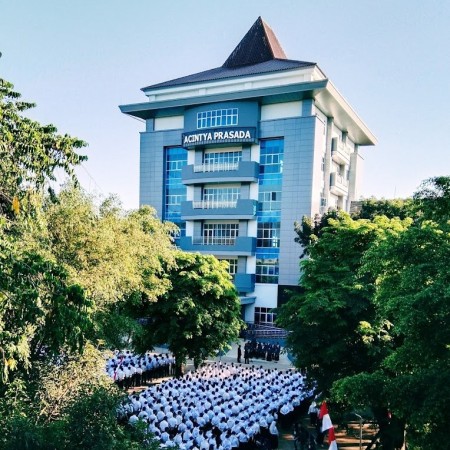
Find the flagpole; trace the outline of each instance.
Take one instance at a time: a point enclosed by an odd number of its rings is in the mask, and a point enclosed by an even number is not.
[[[358,414],[354,412],[352,413],[359,418],[360,428],[360,444],[359,446],[360,450],[362,450],[362,424],[363,418]]]

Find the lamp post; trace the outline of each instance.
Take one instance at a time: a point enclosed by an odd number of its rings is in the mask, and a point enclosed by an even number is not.
[[[351,414],[353,414],[359,418],[360,429],[360,433],[359,440],[360,440],[359,449],[362,450],[362,428],[363,418],[358,414],[354,412]]]

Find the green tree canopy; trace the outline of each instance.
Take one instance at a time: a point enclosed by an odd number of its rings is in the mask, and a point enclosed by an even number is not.
[[[2,212],[10,212],[14,201],[14,209],[18,209],[18,202],[28,195],[31,190],[43,187],[47,181],[55,179],[55,170],[61,169],[74,178],[74,167],[88,158],[80,155],[76,151],[86,145],[82,140],[65,135],[57,135],[57,129],[52,125],[42,125],[38,122],[27,118],[23,113],[36,105],[32,103],[21,100],[21,94],[15,91],[13,85],[0,77],[0,205]]]
[[[136,211],[125,212],[117,198],[108,196],[98,207],[94,198],[79,188],[69,185],[55,197],[46,202],[44,212],[47,225],[49,246],[57,259],[68,271],[73,281],[81,284],[88,294],[95,302],[96,308],[101,308],[120,301],[136,292],[140,292],[152,301],[165,292],[168,283],[162,277],[164,270],[173,260],[173,240],[171,236],[175,229],[171,223],[162,223],[157,217],[154,209],[146,206]]]
[[[156,302],[146,304],[143,310],[149,319],[140,343],[140,349],[145,350],[159,343],[167,343],[176,358],[177,368],[177,374],[181,374],[181,365],[189,358],[193,358],[196,366],[207,357],[227,348],[232,341],[237,339],[242,323],[240,319],[240,302],[224,263],[219,261],[213,256],[194,253],[176,252],[176,265],[167,269],[165,276],[171,284],[171,288]]]
[[[104,373],[104,356],[89,343],[89,338],[96,341],[105,335],[106,318],[111,317],[113,306],[137,293],[153,300],[166,289],[160,271],[169,260],[170,251],[162,252],[170,247],[169,226],[162,226],[152,211],[144,209],[124,215],[112,199],[108,199],[96,210],[82,192],[72,188],[64,190],[59,196],[53,194],[44,202],[43,193],[48,181],[54,179],[56,170],[62,170],[71,177],[75,185],[74,167],[86,158],[76,152],[86,144],[76,138],[58,135],[52,125],[44,126],[22,115],[34,105],[23,101],[10,83],[0,79],[0,425],[0,449],[54,449],[93,448],[109,450],[115,448],[158,448],[137,430],[129,430],[117,426],[115,409],[121,397],[113,383]],[[114,331],[108,337],[118,338],[124,331],[113,321]],[[127,324],[136,322],[128,318]]]
[[[377,216],[385,216],[391,218],[397,217],[401,219],[414,217],[414,204],[412,198],[404,199],[382,199],[380,200],[373,198],[362,200],[360,203],[359,211],[351,216],[355,219],[373,219]]]
[[[370,369],[380,361],[380,347],[376,352],[366,346],[362,320],[372,324],[376,312],[372,302],[375,278],[369,273],[360,274],[364,253],[374,243],[382,241],[387,233],[397,233],[407,227],[410,221],[403,222],[398,219],[377,218],[374,222],[366,220],[354,220],[345,212],[337,212],[337,219],[327,218],[328,225],[322,228],[320,237],[311,243],[308,250],[309,257],[301,262],[302,273],[300,283],[303,292],[294,296],[280,311],[277,321],[281,326],[291,331],[288,337],[288,343],[300,367],[307,367],[312,377],[318,381],[321,389],[328,391],[334,382],[342,377]]]
[[[416,210],[425,220],[429,219],[439,223],[450,221],[450,176],[431,177],[423,182],[413,197]]]
[[[403,440],[403,428],[406,423],[409,447],[414,449],[439,448],[446,439],[447,428],[445,411],[450,400],[450,393],[447,381],[450,377],[449,344],[450,340],[449,257],[449,177],[437,177],[425,181],[412,200],[396,206],[388,202],[372,202],[366,210],[369,219],[351,219],[343,213],[319,226],[311,240],[305,242],[309,259],[302,261],[301,294],[294,296],[281,310],[279,322],[291,331],[289,342],[300,366],[307,366],[312,376],[327,396],[348,409],[371,407],[380,427],[380,435],[385,449],[399,448]],[[377,212],[403,217],[406,210],[411,217],[404,219],[389,219]]]

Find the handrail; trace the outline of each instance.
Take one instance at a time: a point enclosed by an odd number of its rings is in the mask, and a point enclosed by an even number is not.
[[[200,201],[193,201],[193,209],[202,209],[223,208],[236,208],[237,206],[237,200],[225,201],[213,201],[204,200]]]
[[[333,172],[332,175],[334,176],[335,180],[334,179],[335,183],[333,184],[336,184],[336,182],[344,186],[348,186],[348,180],[338,173],[337,172]]]
[[[213,163],[199,164],[195,164],[193,169],[195,174],[196,173],[203,172],[208,172],[227,171],[238,170],[239,163],[237,162],[226,162],[222,163]]]
[[[345,144],[339,143],[338,145],[331,149],[331,153],[333,154],[339,151],[340,152],[346,154],[348,157],[350,154],[350,149]]]
[[[234,237],[217,237],[202,236],[198,237],[193,237],[192,240],[193,245],[235,245],[236,238]]]

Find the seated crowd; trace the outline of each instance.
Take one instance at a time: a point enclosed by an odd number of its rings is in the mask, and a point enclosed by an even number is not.
[[[118,411],[119,419],[133,424],[140,420],[146,423],[148,429],[160,442],[162,447],[177,447],[187,450],[210,450],[255,449],[257,441],[262,439],[271,442],[271,448],[278,448],[278,439],[277,420],[285,418],[298,408],[303,400],[313,394],[304,387],[304,378],[301,373],[293,370],[284,371],[259,367],[219,363],[213,363],[204,366],[177,379],[171,379],[150,387],[140,392],[129,395],[129,401],[123,403]]]

